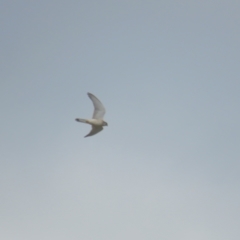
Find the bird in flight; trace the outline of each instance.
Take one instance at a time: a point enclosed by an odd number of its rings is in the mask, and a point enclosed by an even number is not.
[[[92,119],[86,119],[76,118],[75,120],[79,122],[90,124],[92,127],[91,131],[84,137],[88,137],[94,135],[103,130],[103,126],[108,126],[107,122],[104,121],[103,118],[106,111],[103,105],[97,97],[90,93],[87,93],[89,97],[92,101],[93,102],[94,110],[93,114]]]

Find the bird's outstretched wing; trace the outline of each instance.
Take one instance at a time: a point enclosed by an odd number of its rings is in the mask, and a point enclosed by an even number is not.
[[[88,137],[94,135],[103,130],[103,127],[101,126],[92,126],[92,130],[89,132],[90,133],[85,136],[86,137]]]
[[[89,98],[92,100],[94,107],[93,119],[103,119],[103,117],[106,111],[103,105],[98,98],[93,95],[94,94],[88,93]]]

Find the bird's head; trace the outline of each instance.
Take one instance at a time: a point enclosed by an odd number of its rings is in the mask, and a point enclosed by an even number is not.
[[[104,121],[103,122],[103,126],[108,126],[108,123]]]

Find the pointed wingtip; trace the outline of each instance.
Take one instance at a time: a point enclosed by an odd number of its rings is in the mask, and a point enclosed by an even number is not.
[[[97,98],[95,95],[89,92],[87,94],[90,99],[94,98],[92,97]]]

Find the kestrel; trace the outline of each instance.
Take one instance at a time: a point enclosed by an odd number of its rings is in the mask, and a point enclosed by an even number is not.
[[[84,137],[86,137],[94,135],[103,130],[103,126],[108,126],[107,122],[104,121],[103,118],[106,111],[103,105],[97,97],[90,93],[87,93],[89,97],[92,101],[93,102],[94,110],[92,119],[86,119],[76,118],[75,120],[79,122],[90,124],[92,127],[91,131]]]

